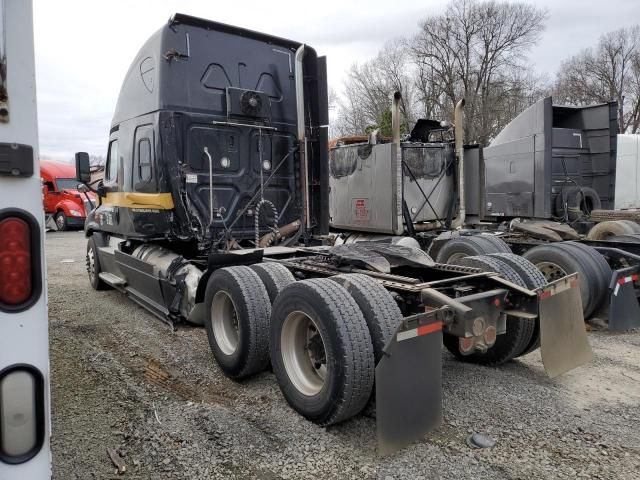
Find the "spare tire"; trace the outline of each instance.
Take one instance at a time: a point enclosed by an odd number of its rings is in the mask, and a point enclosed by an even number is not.
[[[440,248],[436,258],[436,262],[444,264],[455,263],[468,256],[476,256],[504,252],[504,248],[501,243],[505,245],[502,241],[498,239],[492,240],[488,239],[489,235],[471,235],[454,238],[449,240]],[[510,251],[507,246],[507,251]]]
[[[457,337],[446,333],[443,337],[444,346],[457,358],[463,361],[485,365],[498,366],[511,360],[526,349],[530,342],[535,329],[535,319],[512,317],[508,317],[506,323],[506,333],[497,336],[495,344],[484,353],[476,352],[469,355],[463,355],[459,350],[459,341]],[[482,269],[484,271],[498,272],[505,279],[519,286],[526,287],[526,283],[519,273],[514,269],[502,258],[490,256],[476,256],[462,259],[460,264]]]
[[[594,210],[601,209],[602,204],[598,194],[593,188],[572,186],[573,187],[563,187],[560,193],[556,196],[555,205],[556,215],[563,218],[565,214],[565,203],[566,203],[568,218],[571,221],[577,220],[582,216],[588,216]]]
[[[635,222],[628,220],[614,220],[612,221],[607,221],[598,223],[591,228],[588,233],[586,238],[589,240],[607,240],[612,237],[624,235],[631,235],[640,233],[640,226]]]
[[[375,374],[373,348],[367,324],[359,307],[348,291],[337,282],[326,278],[297,281],[287,286],[277,297],[272,309],[270,340],[271,363],[280,388],[289,405],[306,418],[321,425],[326,426],[345,420],[359,413],[366,405],[371,395]]]
[[[564,243],[558,242],[537,246],[525,252],[524,257],[534,264],[545,276],[548,282],[553,281],[572,273],[578,273],[583,310],[585,318],[589,317],[596,307],[598,301],[602,294],[601,289],[601,274],[598,267],[588,254],[582,251]]]

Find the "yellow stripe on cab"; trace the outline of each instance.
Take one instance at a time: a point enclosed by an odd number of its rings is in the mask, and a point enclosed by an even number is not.
[[[115,206],[129,208],[143,208],[169,210],[174,209],[174,205],[171,193],[151,193],[129,192],[107,192],[107,196],[102,199],[102,205]]]

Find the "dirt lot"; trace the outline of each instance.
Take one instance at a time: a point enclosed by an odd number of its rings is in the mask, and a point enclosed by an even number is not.
[[[121,478],[137,479],[282,478],[379,478],[383,480],[405,478],[523,478],[637,478],[640,467],[640,332],[621,335],[593,331],[589,336],[595,352],[594,362],[552,382],[544,376],[538,352],[497,370],[457,363],[448,353],[444,353],[444,424],[418,443],[388,458],[378,458],[375,451],[375,420],[363,416],[326,430],[309,423],[289,409],[270,372],[239,384],[225,378],[211,357],[204,329],[182,327],[175,332],[116,291],[96,292],[89,287],[85,269],[85,240],[81,232],[47,233],[46,248],[48,267],[53,416],[53,467],[55,480]],[[491,450],[471,450],[464,441],[470,432],[484,432],[498,441]],[[118,478],[105,449],[115,448],[127,463],[127,473]]]

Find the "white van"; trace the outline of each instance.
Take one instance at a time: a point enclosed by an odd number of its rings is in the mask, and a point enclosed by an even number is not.
[[[0,0],[0,156],[0,480],[37,480],[51,478],[51,468],[49,441],[50,429],[50,408],[46,276],[43,249],[44,233],[41,184],[39,168],[33,30],[33,13],[31,0]]]

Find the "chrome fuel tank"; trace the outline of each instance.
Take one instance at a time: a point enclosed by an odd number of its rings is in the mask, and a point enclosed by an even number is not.
[[[339,146],[332,149],[330,155],[330,224],[331,228],[401,235],[405,232],[403,216],[403,202],[414,223],[423,223],[445,218],[452,198],[454,185],[453,167],[454,161],[454,149],[452,143],[401,142],[399,156],[396,143],[389,143],[372,145],[367,143]]]

